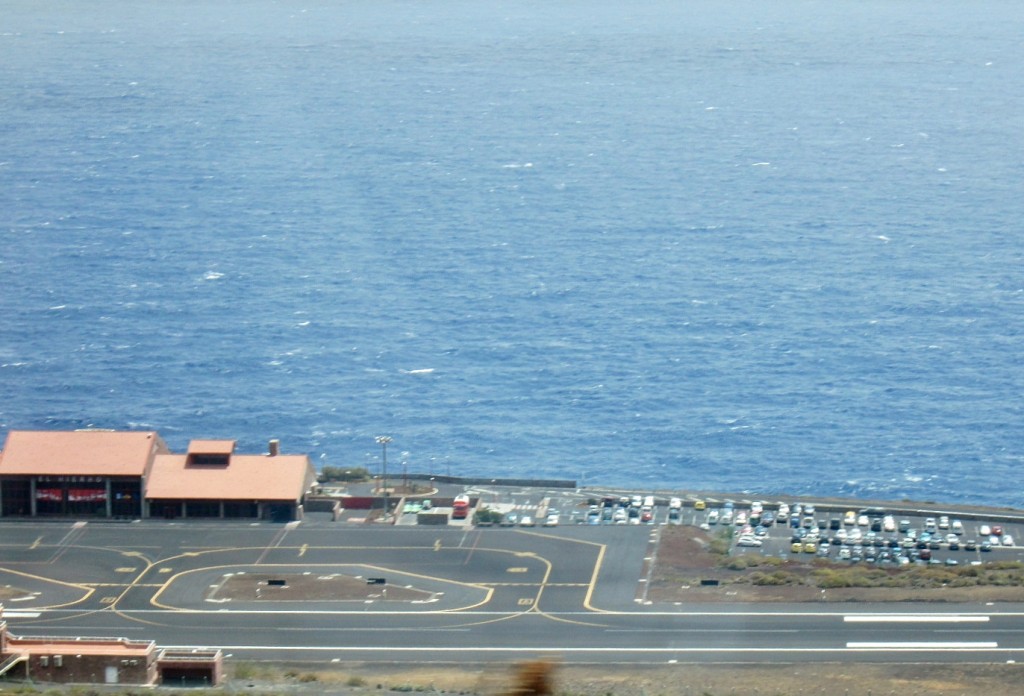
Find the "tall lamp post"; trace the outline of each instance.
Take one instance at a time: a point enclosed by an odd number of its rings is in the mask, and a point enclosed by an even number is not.
[[[384,507],[383,514],[385,521],[388,516],[388,507],[389,503],[388,499],[387,482],[387,446],[393,439],[389,436],[376,436],[375,441],[382,446],[382,491]]]

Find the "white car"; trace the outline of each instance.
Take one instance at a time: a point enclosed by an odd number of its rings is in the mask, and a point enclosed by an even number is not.
[[[1004,546],[1014,546],[1014,541],[1012,536],[1008,534],[1004,534],[1001,539],[1001,544]]]
[[[544,523],[544,527],[553,527],[558,526],[561,517],[557,514],[549,514],[546,519]]]
[[[742,536],[738,539],[737,544],[738,546],[751,547],[760,547],[763,545],[761,540],[760,540],[755,537],[746,536]]]
[[[990,536],[992,532],[991,530],[991,526],[987,524],[984,524],[979,527],[979,536],[985,537]]]
[[[520,526],[526,527],[530,527],[534,526],[534,522],[532,518],[528,515],[523,515],[520,519]]]

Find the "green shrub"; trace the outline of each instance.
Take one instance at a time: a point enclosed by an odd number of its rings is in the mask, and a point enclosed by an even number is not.
[[[474,524],[479,525],[488,525],[500,523],[503,517],[501,513],[487,508],[479,508],[474,514]]]
[[[331,482],[338,481],[342,482],[357,481],[364,481],[369,479],[370,475],[366,468],[362,467],[347,467],[323,466],[317,480],[321,482]]]

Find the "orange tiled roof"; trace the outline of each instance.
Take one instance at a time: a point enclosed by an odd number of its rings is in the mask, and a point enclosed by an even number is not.
[[[154,454],[168,451],[167,446],[156,432],[96,431],[10,431],[0,461],[0,475],[44,475],[143,476],[151,462]]]
[[[146,487],[145,498],[150,499],[298,501],[315,480],[315,471],[306,455],[232,455],[226,467],[189,466],[187,455],[161,454],[155,458]]]
[[[187,450],[189,454],[218,454],[229,455],[233,453],[235,448],[236,440],[191,440]]]

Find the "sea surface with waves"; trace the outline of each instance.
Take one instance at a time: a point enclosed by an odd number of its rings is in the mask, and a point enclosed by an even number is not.
[[[413,0],[169,0],[159,3],[6,0],[0,29],[0,429],[156,428],[176,451],[200,437],[237,439],[239,452],[263,452],[270,437],[321,465],[379,467],[378,434],[393,436],[388,463],[428,474],[574,478],[587,485],[924,499],[1024,506],[1024,122],[1024,14],[1014,2],[750,0],[677,2]]]

